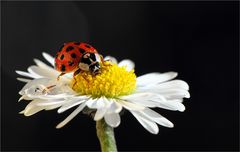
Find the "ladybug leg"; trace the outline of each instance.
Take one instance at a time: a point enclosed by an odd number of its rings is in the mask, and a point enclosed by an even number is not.
[[[67,73],[61,73],[57,78],[58,81],[61,79],[59,78],[65,74]]]
[[[81,72],[81,69],[79,68],[74,72],[73,77],[74,77]]]
[[[74,80],[73,89],[75,85],[76,85],[77,81],[75,77],[75,76],[81,72],[81,69],[80,68],[78,69],[74,72],[73,77],[75,81]]]

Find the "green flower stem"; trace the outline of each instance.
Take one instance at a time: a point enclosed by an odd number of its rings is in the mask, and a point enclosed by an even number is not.
[[[100,142],[101,147],[101,151],[104,152],[117,152],[116,141],[115,142],[114,132],[113,128],[108,125],[107,124],[104,119],[102,119],[98,121],[97,120],[96,125],[97,135]]]

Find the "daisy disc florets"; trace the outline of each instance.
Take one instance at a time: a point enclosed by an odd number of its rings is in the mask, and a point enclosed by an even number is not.
[[[75,76],[75,79],[73,79],[73,90],[82,94],[86,95],[90,95],[96,98],[100,98],[100,97],[104,96],[107,98],[116,98],[120,96],[127,95],[128,95],[135,91],[136,87],[136,76],[134,72],[134,70],[128,71],[127,72],[126,67],[120,67],[116,64],[108,63],[104,63],[101,67],[101,71],[99,74],[95,75],[91,74],[91,72],[85,71],[80,72],[79,74]]]

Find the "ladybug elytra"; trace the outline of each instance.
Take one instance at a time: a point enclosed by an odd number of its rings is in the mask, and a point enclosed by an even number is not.
[[[74,72],[74,76],[80,72],[82,70],[86,71],[90,71],[94,75],[99,73],[100,68],[100,64],[103,60],[102,56],[98,54],[97,50],[89,44],[81,42],[68,42],[61,46],[60,50],[57,53],[55,59],[55,69],[61,72],[62,72],[58,77],[58,78],[66,73],[73,72]]]

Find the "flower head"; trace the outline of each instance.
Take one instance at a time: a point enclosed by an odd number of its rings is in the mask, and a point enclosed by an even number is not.
[[[50,110],[58,108],[58,113],[61,113],[73,107],[77,107],[67,118],[57,125],[57,128],[61,128],[65,125],[84,109],[90,109],[94,111],[94,120],[97,121],[103,118],[108,125],[112,127],[117,127],[120,123],[120,117],[119,113],[124,109],[130,111],[143,127],[153,134],[157,134],[159,130],[157,124],[167,127],[173,127],[173,123],[172,123],[164,117],[151,109],[152,108],[161,108],[176,111],[184,111],[185,109],[184,105],[182,104],[183,98],[188,98],[190,97],[188,84],[181,80],[173,80],[178,74],[174,72],[160,73],[151,73],[136,77],[134,70],[134,63],[129,60],[124,60],[117,64],[116,58],[110,57],[106,57],[101,69],[101,73],[93,76],[91,73],[82,71],[73,78],[73,73],[70,73],[63,76],[58,81],[57,78],[60,73],[52,67],[47,65],[39,60],[35,59],[36,65],[31,66],[28,68],[28,72],[16,71],[19,75],[21,75],[32,79],[18,78],[18,80],[28,82],[19,93],[23,96],[20,99],[30,100],[31,101],[21,113],[28,117],[42,110]],[[44,52],[43,55],[48,62],[53,66],[54,64],[54,58]]]

